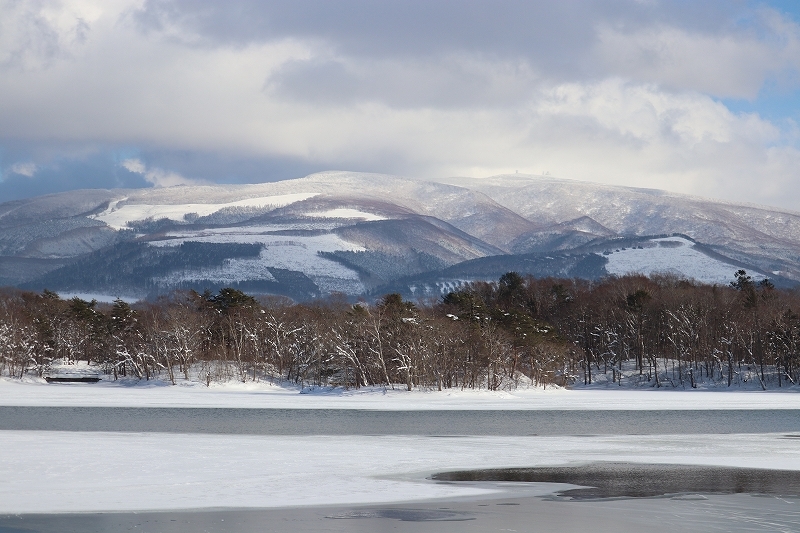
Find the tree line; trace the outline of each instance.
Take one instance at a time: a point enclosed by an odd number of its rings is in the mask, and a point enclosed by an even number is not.
[[[305,304],[274,297],[256,298],[232,287],[211,292],[177,291],[156,300],[130,304],[118,299],[110,305],[76,298],[62,299],[50,290],[37,293],[11,289],[0,290],[0,376],[43,375],[55,361],[67,365],[80,361],[101,367],[110,379],[200,379],[206,382],[264,380],[308,386],[380,386],[409,389],[484,388],[492,390],[604,381],[613,385],[692,388],[705,384],[733,387],[749,383],[763,389],[795,385],[800,376],[800,292],[776,288],[766,280],[758,282],[741,269],[730,286],[702,285],[668,275],[611,277],[598,281],[524,277],[510,271],[495,282],[474,282],[435,301],[413,302],[391,293],[372,303],[351,303],[341,295]]]

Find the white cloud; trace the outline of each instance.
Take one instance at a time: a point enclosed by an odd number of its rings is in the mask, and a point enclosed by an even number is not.
[[[118,0],[107,0],[101,4],[87,0],[62,1],[58,0],[0,0],[0,65],[25,70],[46,68],[58,59],[69,58],[72,52],[86,43],[93,23],[114,6],[118,8],[124,4]]]
[[[197,185],[199,181],[186,178],[177,173],[168,171],[158,168],[150,168],[149,170],[141,160],[134,158],[121,161],[120,165],[130,171],[142,175],[145,180],[157,187],[168,187],[178,185]]]
[[[120,165],[131,172],[141,174],[145,174],[146,168],[143,162],[138,159],[132,158],[121,161]]]
[[[762,32],[731,29],[727,32],[709,33],[662,24],[628,30],[608,24],[598,26],[598,44],[593,54],[608,71],[632,79],[659,84],[677,90],[699,91],[721,98],[755,98],[767,79],[780,77],[788,71],[796,71],[800,66],[800,26],[770,9],[762,9],[755,14]]]
[[[634,79],[651,81],[673,88],[700,91],[720,97],[754,98],[762,86],[766,74],[781,67],[782,59],[765,43],[752,39],[741,40],[728,35],[718,36],[694,34],[678,28],[663,27],[644,29],[632,34],[628,34],[602,27],[599,32],[600,42],[596,53],[604,64],[614,72]]]
[[[28,177],[33,177],[36,172],[37,172],[38,168],[36,164],[29,162],[21,163],[16,163],[9,168],[10,172],[20,175]]]

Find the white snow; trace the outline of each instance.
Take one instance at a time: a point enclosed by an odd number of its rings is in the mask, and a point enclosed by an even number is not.
[[[158,245],[161,241],[169,244],[169,240],[178,238],[188,240],[196,240],[202,237],[214,237],[221,238],[226,235],[231,236],[228,240],[219,242],[238,242],[235,237],[239,235],[261,236],[272,235],[281,232],[293,231],[297,232],[306,231],[324,230],[329,231],[341,226],[340,223],[329,221],[304,221],[298,222],[275,224],[264,224],[196,229],[177,229],[165,233],[165,241],[153,240],[151,244]]]
[[[800,470],[800,448],[795,440],[776,435],[649,435],[569,437],[481,437],[441,438],[418,436],[302,436],[261,436],[137,433],[0,431],[0,513],[39,513],[241,507],[273,507],[376,503],[473,496],[520,489],[516,484],[459,485],[434,483],[424,478],[436,471],[514,466],[554,465],[598,460],[753,467]],[[541,484],[527,490],[545,495],[556,486]]]
[[[102,213],[88,217],[104,222],[110,227],[119,230],[127,226],[128,222],[144,220],[148,218],[159,219],[165,218],[181,222],[187,214],[194,213],[200,216],[206,216],[214,213],[224,208],[239,207],[281,207],[316,196],[319,193],[293,193],[281,195],[256,197],[225,203],[154,204],[125,204],[126,198],[110,203],[108,208]]]
[[[56,359],[47,366],[47,373],[51,375],[90,376],[102,377],[102,369],[99,365],[90,364],[85,361],[69,361],[62,359]]]
[[[693,242],[680,237],[670,237],[650,240],[657,246],[642,249],[632,248],[611,250],[609,255],[604,255],[608,260],[605,270],[614,275],[622,275],[634,273],[649,275],[660,273],[672,273],[708,284],[727,284],[734,280],[734,273],[740,268],[711,257],[696,249]],[[757,280],[764,276],[754,275]]]
[[[197,381],[178,381],[176,387],[161,381],[104,381],[94,385],[78,384],[46,384],[43,380],[29,379],[25,381],[0,377],[0,406],[101,406],[124,407],[198,407],[396,410],[637,410],[747,409],[800,409],[800,394],[797,387],[787,388],[782,391],[741,391],[593,389],[571,390],[556,388],[506,391],[468,390],[420,391],[393,390],[376,387],[356,390],[292,388],[260,382],[213,384],[210,388]]]
[[[356,219],[362,219],[368,221],[374,221],[387,220],[387,218],[379,215],[355,209],[345,208],[336,208],[331,210],[307,213],[306,216],[312,217],[327,218]]]
[[[364,288],[356,272],[334,261],[320,256],[317,252],[330,252],[340,250],[360,251],[365,249],[346,241],[334,234],[310,235],[283,235],[265,234],[260,226],[201,230],[195,233],[188,231],[180,232],[178,237],[150,242],[154,246],[176,246],[188,241],[214,243],[257,243],[265,246],[257,258],[235,258],[226,260],[222,266],[172,274],[168,277],[156,278],[155,282],[170,285],[183,281],[206,279],[225,283],[257,279],[274,279],[268,268],[277,268],[303,272],[325,293],[339,291],[356,294],[363,292]]]

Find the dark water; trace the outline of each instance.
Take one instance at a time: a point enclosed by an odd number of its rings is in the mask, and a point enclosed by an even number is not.
[[[496,435],[500,436],[535,435],[676,434],[768,433],[773,432],[800,433],[800,410],[728,410],[654,411],[391,411],[316,409],[152,408],[71,407],[7,407],[0,407],[0,430],[118,431],[274,435]]]
[[[493,469],[447,472],[433,475],[432,479],[440,481],[471,481],[536,482],[559,483],[583,486],[587,488],[576,488],[559,491],[557,495],[577,500],[612,498],[636,498],[688,493],[721,494],[733,494],[748,493],[800,497],[800,471],[784,471],[761,469],[684,465],[625,463],[615,462],[599,462],[577,466]]]

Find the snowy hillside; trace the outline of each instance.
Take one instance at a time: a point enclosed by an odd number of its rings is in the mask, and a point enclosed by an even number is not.
[[[733,278],[733,274],[739,267],[712,257],[697,249],[692,241],[679,237],[671,237],[649,240],[645,245],[632,248],[615,249],[606,253],[607,262],[606,269],[610,274],[621,275],[632,273],[639,273],[649,276],[655,274],[672,274],[682,277],[687,277],[703,283],[727,285]],[[755,279],[763,279],[764,276],[754,275]]]
[[[248,291],[281,294],[300,299],[338,292],[357,295],[396,289],[413,295],[424,287],[438,294],[444,288],[477,279],[495,279],[508,269],[538,276],[574,276],[594,278],[609,274],[670,272],[678,276],[714,283],[728,283],[738,268],[745,268],[758,279],[767,275],[781,285],[800,281],[800,214],[727,203],[661,192],[517,175],[432,182],[387,175],[346,172],[323,172],[303,178],[263,184],[187,186],[130,190],[77,191],[0,204],[0,283],[39,290],[45,287],[68,293],[114,294],[140,298],[177,288],[211,289],[231,284]]]
[[[225,210],[232,210],[236,208],[261,208],[267,211],[315,196],[318,193],[297,193],[291,194],[251,198],[227,203],[158,204],[139,203],[131,204],[125,203],[128,198],[112,201],[105,210],[98,214],[89,216],[88,218],[101,221],[117,230],[129,227],[129,223],[151,219],[167,219],[178,222],[185,222],[188,215],[192,215],[196,218],[210,215]]]
[[[327,233],[319,235],[276,235],[269,226],[246,226],[233,228],[221,228],[216,230],[189,231],[170,233],[162,240],[150,242],[151,246],[179,246],[185,242],[224,243],[252,243],[261,245],[261,250],[257,258],[231,258],[222,265],[189,271],[177,272],[155,278],[156,282],[165,287],[177,286],[180,282],[209,280],[222,285],[254,279],[276,281],[269,269],[274,268],[302,272],[314,282],[323,293],[340,292],[357,295],[365,291],[356,272],[320,255],[319,252],[350,251],[362,251],[362,248],[343,240],[334,234]]]
[[[456,178],[445,180],[482,192],[503,206],[542,226],[549,226],[586,217],[621,236],[633,236],[684,234],[724,255],[769,273],[777,272],[782,276],[800,281],[800,213],[754,205],[742,205],[656,190],[612,186],[547,177],[512,174],[480,179]]]

